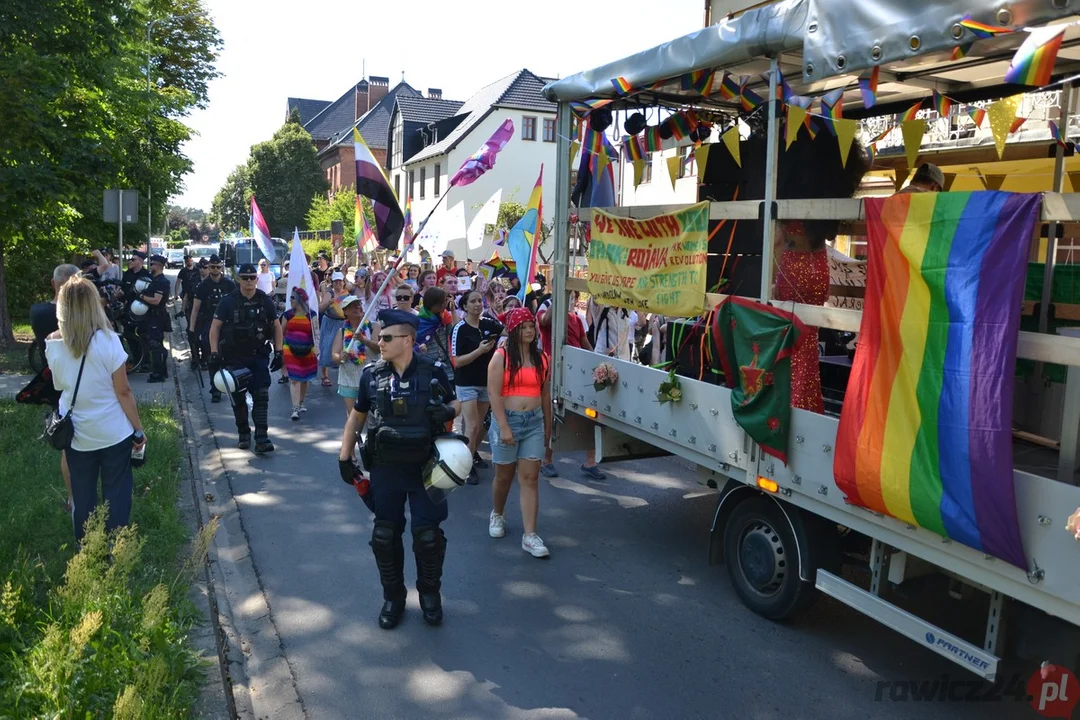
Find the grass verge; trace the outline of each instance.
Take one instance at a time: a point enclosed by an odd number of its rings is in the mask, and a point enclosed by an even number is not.
[[[25,375],[32,374],[29,365],[29,348],[34,336],[29,324],[24,322],[14,322],[13,327],[16,343],[14,347],[4,351],[0,351],[0,374],[20,374]]]
[[[135,471],[133,524],[108,536],[104,531],[104,514],[92,518],[82,548],[76,554],[70,517],[62,507],[67,495],[59,469],[59,455],[38,440],[44,410],[0,402],[0,457],[4,458],[0,491],[0,717],[187,717],[198,693],[202,662],[185,637],[196,616],[187,598],[188,587],[203,560],[215,526],[209,526],[191,543],[177,504],[182,481],[180,427],[169,408],[157,406],[139,408],[148,437],[147,464]]]

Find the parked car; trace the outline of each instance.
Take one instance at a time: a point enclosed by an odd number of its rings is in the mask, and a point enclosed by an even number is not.
[[[167,268],[176,268],[183,267],[185,253],[182,248],[172,248],[167,250],[165,255]]]

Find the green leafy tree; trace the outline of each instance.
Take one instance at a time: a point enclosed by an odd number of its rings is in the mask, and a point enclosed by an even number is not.
[[[306,216],[307,229],[315,231],[331,229],[331,222],[340,221],[344,224],[344,235],[348,240],[355,237],[355,211],[356,193],[353,188],[341,188],[331,200],[321,194],[313,198],[311,205]],[[374,228],[374,213],[370,200],[365,197],[361,197],[361,206],[370,226]]]
[[[116,227],[100,221],[103,188],[137,188],[142,196],[141,217],[146,217],[147,194],[152,194],[151,218],[163,219],[167,198],[180,188],[181,178],[191,167],[179,148],[191,133],[181,120],[193,107],[204,106],[221,40],[198,0],[54,0],[42,3],[0,2],[0,125],[4,139],[0,147],[0,350],[14,342],[11,326],[12,307],[21,313],[38,297],[49,292],[48,279],[55,264],[72,259],[73,253],[115,241]],[[146,241],[146,223],[125,227],[125,240]],[[7,278],[19,278],[9,288]]]
[[[306,216],[315,196],[326,192],[326,181],[319,163],[311,136],[302,126],[287,121],[274,135],[272,139],[252,146],[250,162],[250,186],[272,234],[284,237],[290,236],[294,228],[307,229]]]
[[[249,224],[249,213],[251,193],[251,177],[250,162],[239,165],[230,173],[222,187],[215,196],[212,203],[209,218],[227,232],[247,228]],[[260,200],[260,208],[266,213]]]

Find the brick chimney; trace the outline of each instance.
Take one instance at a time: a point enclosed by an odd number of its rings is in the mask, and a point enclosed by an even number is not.
[[[437,88],[428,88],[428,99],[442,100],[442,90]]]
[[[354,121],[359,119],[362,115],[366,113],[369,108],[369,84],[366,80],[362,80],[355,86],[354,103]]]
[[[369,86],[369,104],[368,109],[372,108],[388,94],[389,90],[389,77],[372,76],[368,78]]]

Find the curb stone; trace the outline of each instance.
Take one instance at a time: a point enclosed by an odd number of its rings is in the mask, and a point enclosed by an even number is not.
[[[174,351],[172,358],[180,414],[183,420],[184,442],[189,466],[193,499],[198,509],[200,527],[215,517],[220,523],[207,555],[208,591],[217,630],[218,652],[230,715],[239,718],[306,718],[306,712],[296,686],[296,677],[287,660],[262,583],[252,557],[242,517],[233,496],[230,476],[225,467],[206,405],[206,393],[199,391],[188,366],[181,370]],[[171,348],[175,351],[186,349],[186,334],[175,332]]]

